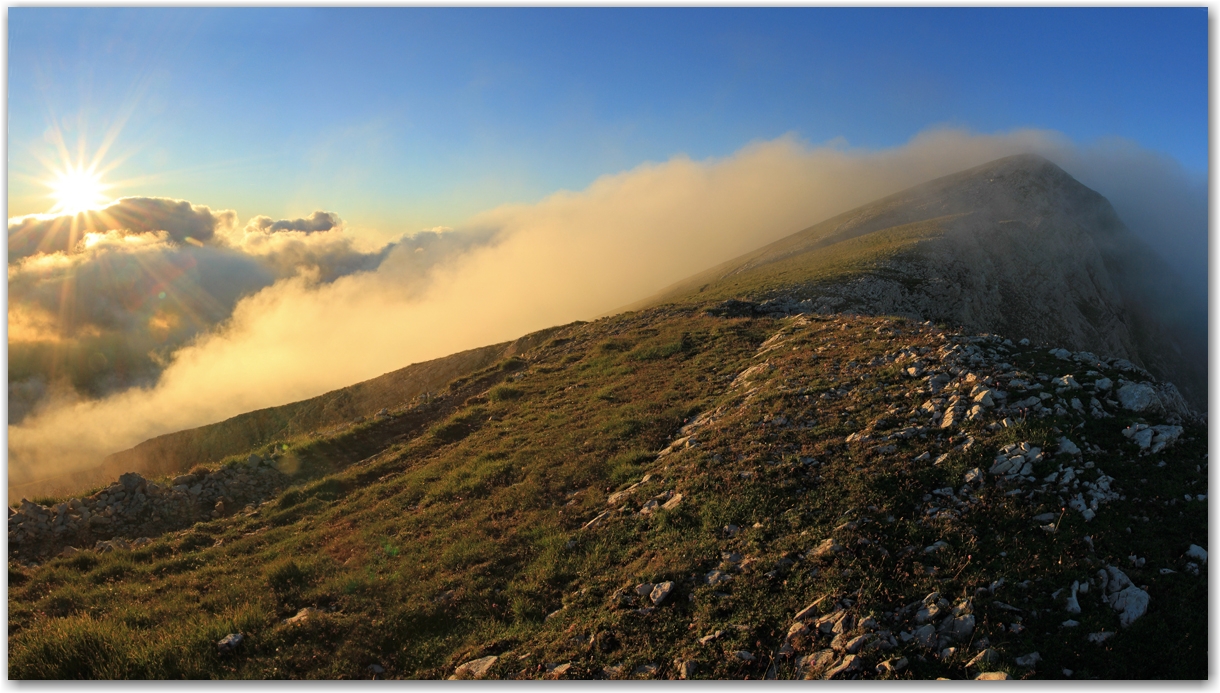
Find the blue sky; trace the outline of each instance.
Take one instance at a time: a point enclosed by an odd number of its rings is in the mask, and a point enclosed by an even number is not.
[[[1207,165],[1207,9],[879,9],[454,9],[135,9],[9,8],[9,215],[45,211],[46,133],[57,126],[72,143],[83,133],[89,151],[122,123],[106,160],[123,160],[106,178],[126,182],[110,194],[170,196],[250,215],[301,216],[315,209],[332,210],[353,224],[392,234],[456,222],[501,203],[535,201],[558,189],[582,189],[599,176],[682,154],[698,159],[728,156],[750,142],[791,134],[814,144],[841,138],[851,147],[882,148],[900,145],[929,127],[950,126],[986,133],[1029,127],[1060,131],[1080,144],[1117,136],[1175,158],[1190,171],[1204,173]]]

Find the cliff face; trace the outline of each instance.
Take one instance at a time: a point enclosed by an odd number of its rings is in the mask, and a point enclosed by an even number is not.
[[[658,301],[704,299],[731,287],[751,298],[785,296],[812,301],[815,310],[899,315],[935,320],[1038,344],[1055,344],[1130,361],[1175,384],[1196,409],[1206,408],[1206,328],[1195,326],[1180,305],[1182,294],[1171,269],[1123,224],[1108,201],[1044,158],[1023,155],[1010,157],[912,188],[829,220],[684,282],[658,297]],[[818,262],[852,245],[856,264],[778,290],[759,279],[781,267]],[[888,247],[880,238],[902,232],[911,240],[895,252],[868,254],[868,248]],[[756,286],[767,296],[749,295]]]

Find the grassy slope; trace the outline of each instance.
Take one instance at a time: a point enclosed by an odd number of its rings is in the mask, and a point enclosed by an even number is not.
[[[774,662],[777,676],[792,676],[791,662],[771,659],[794,613],[818,597],[854,594],[858,607],[882,616],[936,589],[955,600],[1004,575],[1011,587],[996,598],[1050,614],[1029,618],[1020,636],[1000,630],[1013,618],[976,600],[979,628],[1008,659],[1038,649],[1044,658],[1038,675],[1055,677],[1064,666],[1085,677],[1206,677],[1206,580],[1181,573],[1181,553],[1188,543],[1207,544],[1206,503],[1171,501],[1206,488],[1206,433],[1200,426],[1162,456],[1171,464],[1159,470],[1119,435],[1124,419],[1087,420],[1076,434],[1113,452],[1098,461],[1133,500],[1106,505],[1089,526],[1070,512],[1054,536],[1033,528],[1031,508],[990,487],[970,522],[920,523],[920,499],[1014,440],[1051,440],[1053,419],[992,433],[970,425],[977,447],[940,467],[911,461],[924,449],[951,451],[948,439],[914,439],[882,457],[842,440],[862,424],[916,405],[894,367],[867,369],[876,386],[862,386],[860,364],[907,345],[939,345],[934,333],[898,323],[904,337],[877,333],[889,321],[865,318],[818,322],[770,359],[776,367],[754,401],[701,437],[701,446],[657,461],[655,451],[694,413],[740,402],[727,383],[751,363],[758,345],[787,323],[770,319],[714,319],[691,311],[655,310],[586,324],[512,362],[456,384],[461,396],[423,435],[382,435],[374,422],[299,450],[301,482],[256,513],[197,525],[139,550],[79,554],[30,569],[9,564],[10,676],[17,678],[131,677],[366,678],[368,664],[384,665],[389,676],[442,677],[471,657],[499,654],[494,676],[543,676],[546,663],[573,662],[569,675],[602,676],[606,666],[657,663],[657,676],[672,676],[675,657],[697,661],[700,676],[761,677]],[[1101,647],[1084,642],[1085,633],[1117,625],[1108,608],[1087,604],[1080,629],[1062,630],[1048,592],[1095,573],[1103,560],[1121,566],[1153,595],[1151,613]],[[655,488],[683,492],[683,503],[650,519],[627,515],[589,532],[580,526],[605,508],[608,494],[638,481],[649,471],[662,479]],[[621,589],[664,579],[678,583],[669,603],[647,617],[620,606]],[[776,562],[834,535],[850,548],[814,576],[805,562],[766,577]],[[760,562],[716,590],[695,579],[718,565],[725,551],[738,551]],[[901,676],[964,676],[963,661],[943,661],[904,645],[913,666]],[[1008,360],[1023,369],[1060,375],[1063,363],[1033,351]],[[234,656],[218,656],[216,640],[240,630],[248,639]],[[279,623],[305,605],[323,608],[326,614],[295,627]],[[779,429],[761,423],[780,411],[812,427]],[[945,539],[951,548],[932,557],[900,550]],[[708,647],[695,639],[718,628],[731,631]],[[740,648],[759,654],[751,664],[727,656]],[[1129,570],[1125,556],[1146,556],[1147,569]],[[748,529],[730,540],[721,531],[730,522]],[[798,460],[811,455],[823,463],[812,470]],[[1027,592],[1011,585],[1026,578],[1037,580]],[[834,528],[867,517],[858,531]],[[1161,577],[1161,565],[1180,570]],[[1081,540],[1093,536],[1095,554]]]
[[[69,494],[81,495],[82,488],[108,484],[122,473],[133,471],[154,477],[181,474],[198,464],[214,464],[233,457],[242,457],[278,442],[298,441],[323,431],[333,432],[371,416],[383,408],[398,409],[425,393],[442,389],[453,379],[472,373],[500,360],[545,341],[559,327],[539,331],[512,341],[465,351],[405,367],[362,382],[301,401],[244,413],[224,421],[159,436],[109,456],[96,468],[9,486],[10,503],[24,497],[46,499],[67,498]]]

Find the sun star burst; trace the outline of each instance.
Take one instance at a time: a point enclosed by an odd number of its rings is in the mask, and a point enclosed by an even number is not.
[[[100,176],[93,168],[75,167],[69,166],[64,171],[57,173],[55,179],[47,183],[53,192],[49,195],[56,203],[50,213],[74,215],[105,206],[108,201],[104,193],[108,186],[103,183]]]

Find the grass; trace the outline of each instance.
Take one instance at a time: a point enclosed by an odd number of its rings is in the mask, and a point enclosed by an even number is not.
[[[1206,581],[1182,572],[1180,555],[1188,543],[1207,544],[1206,503],[1169,503],[1187,491],[1206,492],[1206,431],[1199,427],[1161,456],[1169,467],[1138,456],[1118,431],[1131,419],[1088,420],[1070,434],[1116,452],[1099,462],[1131,499],[1106,506],[1088,526],[1075,512],[1065,515],[1058,533],[1046,536],[1028,521],[1036,509],[989,486],[970,521],[927,521],[923,497],[989,460],[1006,441],[1052,442],[1076,420],[1032,420],[998,432],[968,427],[977,443],[938,467],[912,461],[922,450],[949,451],[957,441],[935,434],[900,441],[896,452],[880,455],[843,437],[896,408],[898,424],[918,402],[906,396],[911,384],[891,368],[862,366],[909,343],[940,346],[929,330],[886,319],[818,320],[765,358],[773,364],[751,396],[727,386],[786,320],[712,318],[694,309],[666,308],[618,316],[574,328],[563,337],[463,378],[446,398],[387,421],[368,421],[288,449],[299,481],[257,512],[198,524],[137,551],[85,552],[31,569],[9,564],[10,676],[21,678],[366,678],[372,663],[397,677],[438,679],[468,659],[496,653],[495,677],[543,677],[546,663],[572,662],[572,675],[601,677],[605,666],[657,664],[659,677],[672,676],[675,658],[695,660],[700,677],[762,677],[772,663],[779,678],[793,675],[792,662],[773,657],[795,612],[819,597],[852,597],[879,619],[934,590],[958,599],[1004,575],[1010,584],[998,599],[1047,613],[1012,634],[1009,615],[978,599],[975,613],[1016,676],[1011,658],[1036,650],[1044,656],[1037,677],[1056,677],[1065,666],[1081,677],[1206,677]],[[1153,611],[1102,647],[1084,641],[1086,633],[1116,625],[1112,612],[1092,604],[1071,633],[1060,629],[1050,591],[1095,573],[1104,561],[1120,566],[1151,591]],[[639,481],[648,472],[659,478],[626,501],[633,510],[662,490],[684,494],[681,504],[650,516],[617,516],[595,531],[580,528],[605,508],[608,495]],[[691,417],[720,408],[722,423],[700,430],[697,446],[659,459],[656,455]],[[636,615],[635,584],[666,580],[678,585],[668,603],[649,616]],[[964,660],[915,659],[903,677],[965,677]],[[757,564],[715,588],[701,579],[734,550]],[[830,535],[850,548],[831,560],[789,563]],[[1031,372],[1067,366],[1032,350],[1005,358]],[[215,642],[235,631],[247,639],[233,655],[218,655]],[[297,626],[282,623],[308,605],[324,613]],[[1146,556],[1148,569],[1129,569],[1126,555]],[[717,629],[728,633],[705,647],[696,639]],[[758,655],[750,664],[729,656],[741,648]],[[1026,578],[1040,581],[1026,591],[1012,585]],[[935,541],[947,542],[944,552],[923,553]],[[901,337],[875,332],[886,325],[902,330]],[[732,538],[723,529],[730,523],[744,530]],[[767,423],[782,413],[793,425]]]

